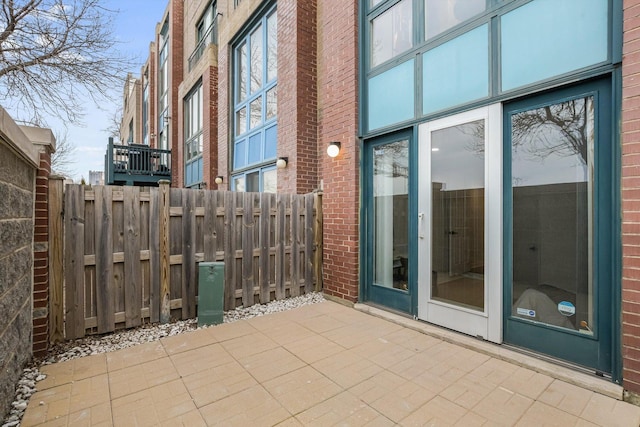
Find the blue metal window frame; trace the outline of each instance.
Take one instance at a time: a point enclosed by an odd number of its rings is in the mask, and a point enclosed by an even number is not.
[[[186,154],[190,152],[189,147],[192,143],[196,142],[202,137],[203,129],[203,121],[201,121],[199,130],[187,138],[187,128],[191,123],[193,111],[189,107],[189,102],[198,91],[201,97],[203,96],[202,87],[203,87],[201,79],[190,91],[184,98],[183,102],[184,108],[184,139],[183,149],[185,162],[184,183],[185,187],[199,186],[203,180],[203,171],[202,164],[203,160],[201,147],[198,145],[198,153],[195,157],[191,158]],[[191,174],[187,172],[190,168],[192,171],[195,167],[197,171],[197,175],[188,180]],[[199,106],[202,110],[198,113],[203,117],[203,102],[201,98]]]
[[[244,171],[246,168],[260,166],[264,163],[270,163],[275,165],[276,156],[266,157],[266,132],[274,126],[277,126],[277,114],[267,119],[267,92],[277,86],[277,76],[267,81],[268,75],[268,27],[267,22],[270,17],[277,13],[277,9],[274,4],[258,12],[259,17],[251,22],[243,33],[233,44],[233,110],[232,126],[233,132],[232,153],[230,157],[231,169],[235,172]],[[262,47],[262,85],[256,90],[251,92],[251,35],[261,25]],[[249,162],[249,150],[245,149],[244,157],[238,166],[235,161],[237,144],[244,142],[248,145],[250,138],[260,135],[261,140],[260,155],[257,161]],[[244,99],[239,99],[240,87],[239,49],[243,44],[246,45],[247,54],[246,61],[246,95]],[[259,124],[250,129],[251,117],[250,104],[260,97],[261,102],[261,119]],[[245,131],[240,134],[236,133],[238,125],[236,118],[239,111],[244,108],[246,112]],[[233,176],[240,176],[236,172]]]

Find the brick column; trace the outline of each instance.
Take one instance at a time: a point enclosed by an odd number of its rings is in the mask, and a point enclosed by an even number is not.
[[[626,390],[640,394],[640,200],[640,112],[640,30],[640,8],[638,0],[624,0],[623,66],[622,111],[621,129],[622,155],[622,254],[623,258],[622,285],[622,341],[623,363],[623,385]]]
[[[51,171],[51,147],[43,147],[40,157],[40,162],[36,177],[34,228],[34,258],[33,281],[33,353],[35,357],[45,355],[48,349],[49,335],[49,314],[48,310],[49,298],[49,261],[48,242],[49,238],[48,227],[48,182]]]
[[[352,302],[358,300],[359,274],[359,163],[358,114],[358,1],[325,0],[318,2],[318,119],[319,133],[317,150],[324,186],[323,202],[324,224],[323,282],[325,294]],[[325,152],[330,141],[340,141],[341,151],[337,158],[329,158]]]

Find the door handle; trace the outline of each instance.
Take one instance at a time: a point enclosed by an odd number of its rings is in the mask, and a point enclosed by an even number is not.
[[[424,213],[422,212],[421,211],[418,215],[418,236],[420,239],[424,239],[423,225]]]

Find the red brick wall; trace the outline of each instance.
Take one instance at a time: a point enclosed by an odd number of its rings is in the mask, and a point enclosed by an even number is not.
[[[317,89],[316,85],[317,67],[316,54],[317,50],[316,23],[317,5],[315,0],[280,0],[277,7],[278,19],[278,156],[288,157],[289,163],[287,168],[278,170],[278,191],[305,194],[319,187],[318,177],[317,126]]]
[[[218,93],[218,67],[209,67],[202,80],[203,88],[203,106],[204,110],[203,115],[203,179],[206,184],[208,189],[216,189],[214,180],[218,173]]]
[[[36,178],[34,233],[33,305],[33,353],[35,357],[44,355],[48,349],[49,335],[49,315],[48,311],[49,299],[49,288],[48,223],[48,183],[51,170],[51,155],[46,147],[45,152],[40,153],[40,163]]]
[[[623,255],[622,288],[622,315],[623,371],[624,389],[640,394],[640,200],[638,188],[640,188],[640,15],[640,0],[624,0],[624,25],[623,64],[622,71],[623,77],[621,134],[622,144],[622,248]]]
[[[170,103],[169,110],[169,145],[172,151],[172,172],[171,187],[184,187],[184,167],[183,150],[178,148],[182,145],[179,133],[182,133],[182,101],[178,95],[178,90],[183,78],[183,70],[184,44],[183,35],[184,17],[183,0],[172,0],[170,11],[170,30],[169,41],[170,45],[169,58]]]
[[[355,302],[358,296],[359,258],[359,142],[357,138],[358,128],[358,36],[358,7],[356,1],[333,0],[318,1],[318,122],[319,126],[318,153],[324,186],[323,204],[324,218],[324,250],[323,269],[324,293]],[[338,158],[329,158],[326,154],[326,147],[330,141],[340,141],[342,146]]]
[[[227,190],[231,188],[229,184],[228,156],[230,155],[229,144],[230,144],[229,127],[231,119],[229,116],[230,88],[230,78],[229,74],[231,66],[229,62],[230,58],[230,47],[227,45],[220,45],[218,52],[218,86],[219,90],[218,95],[218,159],[218,175],[224,176],[224,180],[222,184],[213,186],[210,188],[221,190]]]

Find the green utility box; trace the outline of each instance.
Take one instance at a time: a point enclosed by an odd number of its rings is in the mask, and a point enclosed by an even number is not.
[[[215,325],[223,323],[224,280],[224,262],[199,262],[198,299],[198,326],[207,325]]]

